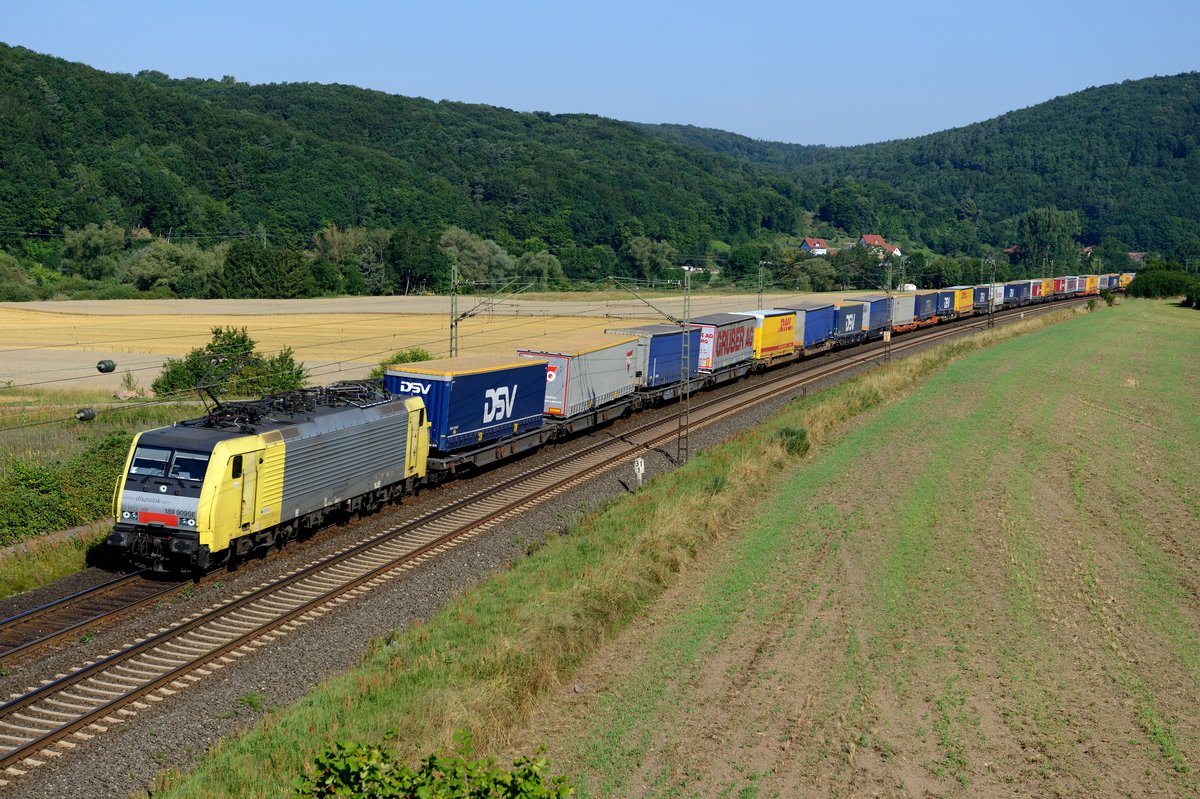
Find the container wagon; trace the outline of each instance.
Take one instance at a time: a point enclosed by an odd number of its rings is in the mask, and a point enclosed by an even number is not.
[[[652,324],[633,327],[608,329],[605,333],[623,336],[637,336],[638,342],[634,357],[635,379],[639,389],[650,391],[668,389],[664,396],[673,394],[684,378],[682,371],[684,335],[688,335],[688,380],[698,375],[697,364],[699,355],[701,331],[697,328],[690,328],[685,331],[678,326],[670,324]]]
[[[848,301],[861,302],[864,306],[864,322],[863,326],[868,340],[881,338],[884,331],[889,329],[891,324],[892,306],[891,299],[888,295],[871,294],[844,298]]]
[[[708,374],[733,366],[751,361],[754,356],[754,341],[755,319],[730,313],[716,313],[691,320],[691,324],[699,330],[699,341],[697,367],[700,372]]]
[[[974,292],[972,286],[957,285],[938,291],[938,303],[937,312],[939,317],[952,318],[967,316],[973,314]]]
[[[755,319],[754,357],[759,366],[786,359],[795,354],[795,342],[796,312],[776,309],[762,309],[750,311],[733,312],[738,315]]]
[[[832,339],[839,345],[847,345],[861,341],[865,338],[863,318],[866,312],[865,303],[844,301],[834,303],[835,313],[835,325]]]
[[[393,394],[421,397],[427,409],[430,428],[430,446],[437,454],[481,447],[497,440],[538,429],[542,426],[548,361],[498,355],[471,355],[387,367],[383,386]]]
[[[519,357],[547,361],[544,389],[544,414],[555,419],[572,419],[617,402],[633,394],[636,388],[635,361],[638,337],[595,333],[586,333],[568,337],[552,346],[517,350]]]
[[[832,345],[836,319],[835,307],[832,303],[819,301],[804,301],[780,307],[780,310],[794,311],[796,315],[796,325],[795,346],[807,356],[829,349]]]

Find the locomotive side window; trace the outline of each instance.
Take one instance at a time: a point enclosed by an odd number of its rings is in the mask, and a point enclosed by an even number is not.
[[[171,453],[170,449],[138,446],[135,451],[130,468],[130,475],[166,476],[167,468]]]
[[[232,466],[231,469],[231,479],[241,478],[243,462],[242,455],[235,455],[231,461]]]
[[[190,480],[202,480],[206,470],[209,458],[209,454],[182,450],[177,450],[171,465],[170,476]]]

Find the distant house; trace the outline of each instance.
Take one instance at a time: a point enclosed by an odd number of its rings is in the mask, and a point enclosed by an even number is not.
[[[826,255],[830,252],[826,240],[819,238],[804,238],[800,247],[801,251],[817,256]]]
[[[863,234],[857,242],[858,246],[866,247],[876,251],[880,258],[891,257],[900,257],[902,254],[899,248],[885,241],[882,236],[874,234]]]
[[[1143,263],[1147,255],[1147,252],[1129,252],[1128,254],[1131,260],[1137,263]]]

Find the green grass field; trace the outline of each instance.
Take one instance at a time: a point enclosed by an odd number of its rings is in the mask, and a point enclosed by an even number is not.
[[[654,610],[657,621],[639,623],[584,668],[582,698],[549,703],[520,740],[547,742],[555,766],[576,775],[584,796],[1196,795],[1200,732],[1193,700],[1200,688],[1200,559],[1195,542],[1200,526],[1200,375],[1200,315],[1161,303],[1130,302],[1010,340],[951,365],[808,460],[758,504],[734,546],[715,552]]]
[[[1027,335],[976,336],[795,403],[771,422],[696,457],[688,466],[606,509],[459,599],[430,622],[384,637],[355,671],[318,688],[294,707],[271,711],[243,738],[222,743],[187,775],[164,775],[155,796],[275,796],[333,738],[380,743],[393,728],[392,748],[409,760],[448,746],[456,729],[470,730],[479,751],[513,754],[548,745],[553,771],[574,774],[584,795],[778,796],[905,792],[1034,794],[1096,792],[1118,780],[1133,790],[1190,791],[1195,733],[1179,680],[1194,688],[1195,609],[1186,590],[1195,563],[1172,563],[1161,532],[1195,524],[1195,420],[1196,380],[1186,377],[1172,394],[1170,361],[1194,360],[1198,317],[1161,304],[1129,303],[1055,324],[1029,323]],[[1194,436],[1159,473],[1184,489],[1169,507],[1176,523],[1136,534],[1123,523],[1163,503],[1113,463],[1141,433],[1130,413],[1152,413],[1168,439],[1178,440],[1182,424]],[[800,462],[779,441],[782,428],[806,428],[815,449]],[[1172,673],[1148,668],[1151,642]]]

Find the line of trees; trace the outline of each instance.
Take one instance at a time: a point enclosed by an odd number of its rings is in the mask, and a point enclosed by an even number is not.
[[[1078,244],[1079,214],[1050,207],[1030,210],[1018,219],[1019,243],[1010,253],[987,247],[979,256],[943,256],[915,249],[902,258],[883,260],[866,247],[845,247],[831,256],[811,257],[800,248],[800,237],[780,234],[733,246],[711,241],[706,251],[686,257],[667,241],[631,234],[614,249],[607,245],[551,250],[541,238],[532,237],[511,248],[457,226],[448,226],[434,242],[412,224],[389,228],[323,226],[307,243],[280,242],[264,232],[219,243],[209,248],[152,237],[145,229],[123,230],[111,222],[64,230],[58,268],[0,252],[0,300],[15,301],[61,297],[294,298],[341,295],[397,295],[447,292],[455,264],[461,286],[493,286],[510,281],[530,285],[538,291],[602,285],[611,275],[659,281],[680,281],[684,263],[703,268],[693,278],[721,285],[755,286],[761,275],[765,285],[809,291],[880,288],[908,283],[931,287],[999,280],[1057,274],[1136,271],[1125,243],[1109,237],[1085,254]],[[1178,263],[1200,269],[1200,242],[1195,257]]]

